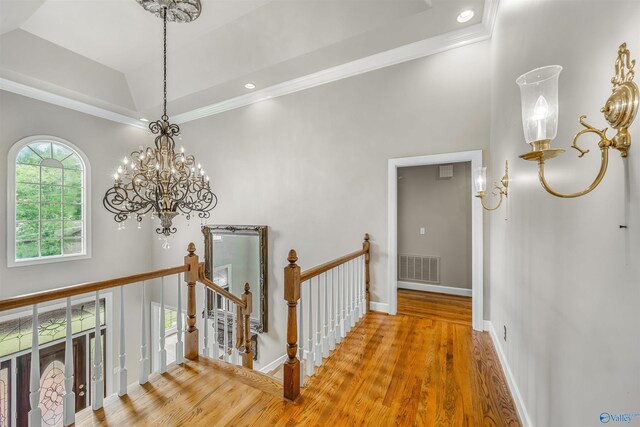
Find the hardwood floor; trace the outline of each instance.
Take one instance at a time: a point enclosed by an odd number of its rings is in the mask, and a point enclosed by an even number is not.
[[[147,386],[132,386],[129,396],[121,399],[114,395],[106,400],[104,409],[93,413],[89,407],[80,414],[76,425],[161,426],[297,426],[349,426],[353,425],[384,426],[396,425],[445,426],[519,426],[520,422],[489,336],[485,333],[472,332],[471,327],[458,323],[441,321],[417,316],[370,313],[359,324],[303,388],[301,397],[294,403],[281,399],[281,384],[274,379],[254,372],[248,373],[241,368],[232,368],[204,358],[181,366],[172,366],[165,375],[152,375]]]
[[[402,314],[455,323],[470,326],[472,325],[472,301],[470,297],[444,294],[412,290],[398,289],[398,314]]]

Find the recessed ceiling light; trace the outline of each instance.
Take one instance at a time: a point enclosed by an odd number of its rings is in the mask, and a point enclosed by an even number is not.
[[[462,11],[457,18],[457,22],[462,23],[463,23],[467,22],[473,18],[474,14],[475,14],[473,10],[470,9]]]
[[[139,120],[143,122],[148,122],[149,120],[145,118],[140,118]]]
[[[244,85],[245,88],[250,89],[255,89],[256,85],[252,83],[248,83]]]

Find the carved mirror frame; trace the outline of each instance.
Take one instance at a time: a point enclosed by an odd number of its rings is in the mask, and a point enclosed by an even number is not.
[[[268,276],[267,272],[268,258],[268,226],[242,225],[206,225],[202,227],[205,244],[205,275],[209,280],[213,280],[213,269],[211,253],[211,246],[213,243],[213,235],[231,235],[238,234],[258,236],[259,242],[260,263],[259,270],[260,284],[250,283],[253,298],[259,298],[260,302],[260,310],[259,319],[251,318],[251,329],[258,333],[268,332]]]

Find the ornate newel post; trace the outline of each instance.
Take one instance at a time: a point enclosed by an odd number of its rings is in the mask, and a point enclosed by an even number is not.
[[[189,265],[189,271],[185,272],[184,278],[187,283],[188,288],[187,293],[187,328],[184,341],[185,347],[185,357],[192,360],[198,358],[198,331],[196,327],[196,301],[195,288],[198,277],[199,261],[198,256],[194,254],[196,249],[194,243],[190,243],[188,247],[188,254],[185,258],[185,265]]]
[[[300,267],[295,263],[298,260],[296,251],[291,249],[288,256],[289,265],[284,268],[284,297],[288,305],[287,330],[287,353],[288,359],[284,365],[284,397],[291,400],[295,400],[300,395],[300,362],[296,357],[298,348],[297,337],[297,303],[300,298]]]
[[[244,321],[243,334],[244,332],[244,344],[245,348],[242,357],[243,366],[249,369],[253,369],[253,355],[251,349],[251,329],[250,318],[252,311],[252,295],[249,283],[245,283],[244,288],[244,292],[242,295],[242,300],[245,306],[242,310]]]
[[[368,312],[370,309],[370,267],[369,269],[370,263],[370,250],[369,235],[365,233],[363,245],[363,250],[367,251],[365,252],[365,277],[366,299],[366,311]]]

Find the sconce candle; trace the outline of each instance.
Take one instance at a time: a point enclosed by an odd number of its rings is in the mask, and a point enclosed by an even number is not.
[[[474,181],[475,185],[476,193],[484,193],[486,190],[486,167],[479,167],[475,169],[474,174]]]
[[[601,164],[599,173],[591,185],[582,191],[567,194],[558,192],[550,187],[545,177],[545,161],[561,155],[565,150],[551,148],[551,141],[556,137],[558,120],[558,77],[563,68],[557,65],[538,68],[522,75],[515,82],[520,86],[521,94],[522,117],[525,141],[531,145],[531,151],[520,156],[526,160],[538,162],[539,178],[544,189],[555,197],[572,198],[587,194],[597,187],[607,171],[609,148],[616,148],[622,157],[626,157],[631,143],[630,135],[628,131],[636,115],[640,102],[640,98],[637,85],[633,82],[635,61],[631,58],[625,42],[619,47],[615,67],[615,74],[611,81],[613,85],[613,92],[601,110],[610,126],[618,133],[610,139],[606,136],[607,128],[601,130],[592,126],[585,122],[586,116],[581,116],[579,121],[584,128],[575,135],[571,146],[579,152],[579,158],[590,151],[577,145],[578,138],[587,133],[593,133],[601,137],[598,146],[601,152]]]
[[[544,145],[544,141],[548,142],[556,137],[558,121],[558,79],[563,67],[556,65],[536,69],[522,75],[515,81],[520,87],[521,93],[522,115],[524,133],[526,142],[533,145]]]

